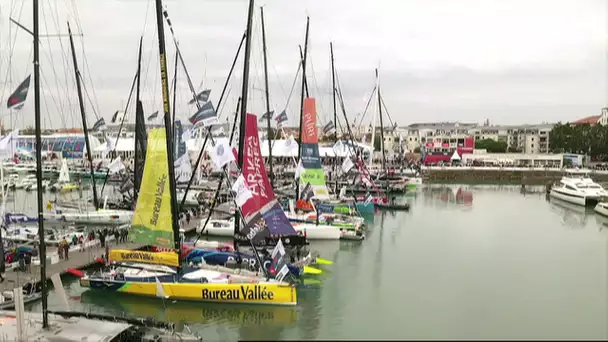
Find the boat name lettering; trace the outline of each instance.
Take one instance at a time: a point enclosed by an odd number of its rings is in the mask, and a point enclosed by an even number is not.
[[[316,130],[315,118],[312,112],[305,112],[304,115],[304,126],[305,128],[306,136],[311,138],[315,136]]]
[[[128,253],[121,253],[121,258],[124,260],[137,260],[154,261],[154,257],[151,255],[146,253],[136,252],[132,252]]]
[[[254,224],[253,226],[247,234],[247,239],[252,240],[256,235],[264,230],[264,227],[261,226],[257,224]]]
[[[163,199],[162,197],[165,189],[165,185],[167,180],[167,174],[162,174],[164,175],[160,176],[156,184],[157,188],[155,192],[155,198],[152,215],[151,214],[150,225],[156,226],[158,221]]]
[[[243,285],[238,289],[224,289],[218,290],[202,289],[202,300],[241,300],[264,301],[272,301],[274,298],[274,292],[266,289],[266,286],[256,285],[251,286],[249,285]]]
[[[170,113],[169,102],[168,87],[162,87],[163,97],[163,106],[164,112],[165,114]],[[161,80],[167,80],[166,59],[166,57],[164,53],[160,55],[161,76]]]
[[[259,141],[257,137],[248,137],[247,142],[248,153],[247,155],[245,168],[246,180],[250,190],[254,196],[260,196],[264,198],[268,198],[267,191],[262,177],[261,170],[264,167],[260,153]]]
[[[255,268],[257,266],[257,262],[256,258],[253,258],[241,257],[241,262],[244,263],[248,264],[253,268]],[[270,260],[266,260],[262,263],[264,264],[264,268],[267,269],[269,268],[271,262]],[[228,256],[227,259],[227,261],[235,261],[236,263],[236,258],[232,256]]]

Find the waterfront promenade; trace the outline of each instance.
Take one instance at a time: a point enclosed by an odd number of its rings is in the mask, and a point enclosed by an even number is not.
[[[63,259],[58,262],[51,264],[47,263],[46,270],[46,277],[48,281],[52,275],[58,273],[62,276],[69,274],[67,270],[72,269],[82,270],[99,263],[98,260],[105,254],[105,248],[101,247],[98,240],[95,240],[93,244],[85,247],[83,252],[80,250],[80,246],[71,246],[70,250],[68,254],[69,258],[68,260]],[[24,272],[20,271],[15,268],[11,269],[7,268],[5,275],[5,281],[0,284],[0,292],[6,291],[22,285],[33,280],[40,281],[40,267],[39,263],[32,263],[31,268],[31,272]],[[110,249],[121,249],[136,250],[141,249],[146,246],[140,244],[126,243],[116,243],[112,236],[107,242]],[[195,218],[188,224],[184,224],[182,227],[186,234],[194,231],[201,220],[200,218]],[[47,256],[56,255],[56,247],[47,247]]]

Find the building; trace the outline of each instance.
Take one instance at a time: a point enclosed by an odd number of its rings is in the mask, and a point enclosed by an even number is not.
[[[594,125],[599,124],[603,126],[607,125],[608,123],[608,107],[603,107],[600,115],[595,115],[586,117],[575,121],[570,123],[570,125],[574,125],[572,126],[584,124]]]
[[[54,153],[59,156],[71,159],[84,158],[86,150],[85,138],[83,134],[51,134],[53,135],[42,136],[42,151],[46,153]],[[31,135],[20,135],[17,139],[16,144],[17,152],[35,153],[35,136]],[[96,137],[90,135],[89,140],[92,152],[102,144]]]

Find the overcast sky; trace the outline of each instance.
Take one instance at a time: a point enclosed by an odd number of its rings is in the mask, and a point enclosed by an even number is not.
[[[300,82],[289,99],[299,60],[298,44],[303,44],[306,16],[310,16],[310,34],[308,79],[311,95],[317,98],[320,125],[332,116],[329,41],[334,43],[336,67],[350,120],[362,112],[374,86],[374,68],[379,67],[382,93],[392,119],[402,125],[418,122],[452,121],[481,122],[487,118],[494,124],[509,124],[566,121],[597,114],[606,103],[606,0],[324,0],[264,0],[256,1],[248,110],[259,115],[265,111],[260,17],[259,7],[264,6],[268,49],[271,108],[278,112],[287,106],[290,125],[296,125],[299,112]],[[144,35],[142,88],[146,114],[161,109],[156,22],[153,0],[41,0],[41,33],[67,33],[66,21],[70,20],[73,31],[82,33],[84,37],[75,37],[78,57],[92,104],[87,100],[88,124],[94,123],[96,113],[109,121],[113,112],[125,106],[137,63],[137,46],[140,35]],[[244,0],[165,0],[183,55],[196,90],[212,88],[211,100],[216,104],[245,27],[248,2]],[[0,111],[8,125],[25,126],[33,122],[33,93],[21,112],[8,118],[5,105],[8,96],[25,76],[32,72],[32,39],[7,20],[11,16],[31,29],[31,0],[0,0],[0,74],[2,105]],[[68,38],[42,38],[41,59],[44,125],[48,127],[79,126],[80,121]],[[241,89],[242,57],[229,84],[222,117],[233,110]],[[178,77],[177,116],[185,120],[195,109],[186,104],[190,94],[182,68]],[[166,29],[169,71],[172,79],[175,50],[170,32]],[[367,124],[373,115],[368,114],[364,120]]]

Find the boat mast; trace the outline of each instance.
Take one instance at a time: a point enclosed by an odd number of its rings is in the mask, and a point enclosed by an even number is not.
[[[333,44],[334,43],[330,42],[330,53],[331,61],[332,83],[332,88],[333,110],[333,118],[335,129],[335,137],[334,141],[336,144],[338,139],[337,134],[338,125],[337,120],[337,114],[336,91],[335,68],[334,63]],[[338,185],[338,178],[336,174],[337,157],[333,164],[332,173],[333,177],[335,181],[335,187],[334,192],[337,193]]]
[[[35,136],[36,143],[35,150],[36,160],[37,196],[39,236],[40,262],[40,279],[42,294],[42,311],[43,321],[42,325],[44,329],[48,328],[48,300],[46,272],[46,254],[45,235],[43,214],[43,210],[42,171],[42,150],[41,127],[40,96],[39,39],[39,9],[38,0],[33,0],[33,38],[34,90]]]
[[[254,0],[249,0],[249,4],[248,13],[246,33],[243,70],[240,114],[239,137],[238,164],[239,170],[243,170],[246,124],[247,105],[248,97],[249,73],[249,66],[251,50],[252,23],[254,8]],[[240,210],[235,210],[235,222],[234,226],[235,246],[239,245],[236,239],[236,235],[240,232],[240,217],[239,219]],[[240,258],[240,254],[236,255]]]
[[[167,74],[167,69],[165,43],[164,28],[162,8],[162,0],[156,0],[156,12],[159,54],[162,92],[165,130],[166,132],[166,144],[168,165],[169,187],[171,198],[171,202],[172,223],[174,234],[175,251],[178,255],[178,259],[181,267],[181,243],[178,219],[178,214],[176,196],[176,183],[174,166],[173,131],[173,126],[171,122],[171,114],[169,98],[169,88]]]
[[[272,148],[272,141],[274,138],[271,141],[271,124],[270,111],[269,94],[268,75],[267,54],[266,35],[265,31],[264,12],[263,7],[260,7],[261,21],[262,38],[263,52],[264,72],[265,82],[265,87],[266,107],[268,144],[269,154],[268,160],[269,170],[270,170],[269,175],[271,187],[274,187],[274,175],[273,171]]]
[[[301,94],[300,113],[298,149],[298,168],[301,161],[302,144],[303,130],[302,131],[304,113],[304,109],[305,89],[307,93],[306,76],[306,66],[308,45],[309,27],[309,17],[307,17],[305,35],[305,39],[304,52],[301,56],[302,70],[302,79]],[[300,183],[299,176],[296,180],[296,200],[298,200],[300,196],[299,189]]]
[[[143,37],[140,37],[138,53],[138,59],[136,87],[136,97],[135,138],[134,165],[133,169],[134,171],[134,186],[133,190],[134,194],[134,200],[137,200],[140,186],[141,186],[142,171],[141,162],[142,157],[140,154],[144,151],[142,137],[143,139],[142,130],[145,135],[145,122],[143,116],[143,103],[141,102],[140,95],[141,65],[142,53]]]
[[[95,180],[95,176],[88,131],[83,95],[82,94],[81,79],[75,50],[73,37],[69,22],[67,24],[74,69],[79,105],[82,121],[87,157],[89,164],[89,169],[91,177],[93,197],[93,203],[96,210],[99,209],[99,200]]]
[[[380,135],[381,139],[380,146],[382,154],[382,168],[383,172],[386,172],[386,164],[384,144],[384,129],[383,124],[382,105],[381,94],[380,90],[379,77],[379,73],[377,67],[375,71],[376,75],[376,82],[378,105],[379,116],[380,128]],[[388,182],[388,177],[387,180]]]

